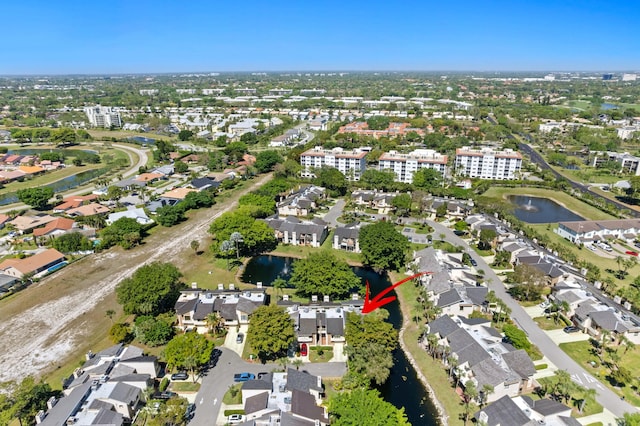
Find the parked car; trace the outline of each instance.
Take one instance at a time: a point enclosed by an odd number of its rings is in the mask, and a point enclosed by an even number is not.
[[[475,259],[471,258],[470,257],[470,262],[472,266],[476,267],[477,265],[477,261]]]
[[[307,356],[308,354],[308,347],[306,343],[302,343],[300,347],[300,355],[303,356]]]
[[[154,395],[154,399],[167,400],[177,396],[178,395],[174,392],[168,391],[163,391],[165,392],[161,392]]]
[[[185,418],[188,420],[192,419],[194,415],[196,407],[196,405],[192,403],[190,403],[187,407],[186,411],[185,412]]]
[[[563,331],[566,333],[571,333],[578,332],[579,330],[579,328],[575,326],[566,326],[568,327],[564,327]]]
[[[233,414],[228,416],[228,423],[231,424],[237,424],[242,422],[243,418],[244,417],[240,414]]]
[[[180,371],[171,375],[171,380],[187,380],[188,378],[188,373],[184,371]]]
[[[236,340],[236,343],[241,344],[239,343],[243,343],[244,337],[243,333],[238,333]]]
[[[241,373],[239,373],[234,375],[234,381],[237,382],[243,382],[255,379],[255,375],[251,373],[245,372]]]
[[[632,256],[637,256],[635,257],[639,256],[639,253],[634,251],[626,251],[625,253]]]

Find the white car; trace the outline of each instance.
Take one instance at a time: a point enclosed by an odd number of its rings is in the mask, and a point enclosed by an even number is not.
[[[228,416],[228,423],[231,424],[237,424],[242,422],[243,420],[243,415],[239,414],[233,414]]]

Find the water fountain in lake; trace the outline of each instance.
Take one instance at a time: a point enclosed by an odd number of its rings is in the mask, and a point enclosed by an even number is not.
[[[538,209],[537,207],[532,205],[532,200],[533,199],[529,198],[527,203],[519,206],[519,208],[520,208],[527,211],[537,211]]]

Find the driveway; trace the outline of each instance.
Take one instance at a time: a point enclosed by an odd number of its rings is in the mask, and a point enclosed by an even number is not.
[[[235,327],[230,327],[225,338],[224,347],[234,352],[241,357],[243,352],[244,346],[246,339],[248,329],[248,325],[241,325],[239,330]],[[239,333],[243,333],[243,339],[241,343],[237,343],[237,337]]]
[[[281,366],[275,363],[263,364],[258,362],[250,363],[243,360],[233,351],[221,346],[221,354],[214,367],[205,372],[201,379],[201,387],[195,398],[196,409],[193,418],[189,424],[196,426],[210,426],[217,423],[213,419],[219,419],[223,396],[234,383],[233,375],[237,373],[246,372],[257,374],[261,372],[270,372],[274,370],[281,370]],[[312,374],[330,378],[343,376],[346,372],[346,363],[332,363],[304,364],[299,368]]]
[[[339,199],[331,208],[327,214],[326,213],[323,220],[328,223],[334,228],[340,225],[340,224],[337,220],[342,214],[346,203],[344,199]]]
[[[625,412],[637,412],[636,408],[621,399],[612,391],[604,386],[581,366],[574,361],[563,351],[557,345],[544,331],[539,328],[522,306],[517,303],[507,292],[500,279],[491,268],[477,253],[470,251],[470,256],[478,262],[478,268],[484,270],[489,289],[494,291],[497,297],[501,298],[512,311],[511,317],[525,332],[532,343],[538,346],[542,353],[559,369],[568,371],[575,382],[583,386],[597,390],[597,400],[602,406],[607,407],[615,416],[622,417]],[[465,241],[455,235],[451,229],[447,228],[436,222],[428,222],[434,229],[434,235],[445,234],[445,240],[453,244],[468,247]]]
[[[566,333],[562,329],[548,330],[544,331],[551,340],[557,344],[589,340],[590,336],[587,334],[582,332]]]

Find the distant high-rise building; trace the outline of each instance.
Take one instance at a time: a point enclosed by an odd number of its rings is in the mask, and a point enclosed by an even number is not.
[[[300,156],[300,162],[303,168],[302,173],[302,177],[313,177],[313,168],[329,167],[336,168],[350,180],[358,181],[365,170],[366,164],[365,158],[368,151],[357,149],[348,151],[338,147],[330,150],[318,146],[304,152]]]
[[[413,183],[413,174],[420,169],[429,168],[436,170],[444,177],[447,175],[447,165],[448,157],[433,150],[425,149],[419,149],[407,154],[404,154],[393,151],[386,152],[379,158],[379,166],[380,170],[392,170],[395,174],[395,180],[399,182],[409,183]]]
[[[637,77],[637,74],[633,73],[624,73],[622,76],[622,81],[636,81]]]
[[[602,75],[602,80],[604,81],[608,81],[613,79],[613,74],[609,73],[607,73]]]
[[[121,127],[122,123],[120,114],[118,110],[112,107],[105,107],[98,105],[90,107],[85,107],[84,110],[92,127],[98,127],[109,128],[114,127]]]
[[[474,178],[504,180],[512,180],[517,178],[522,166],[522,155],[510,149],[499,151],[491,148],[473,149],[469,147],[464,147],[456,150],[455,167],[458,175]]]

